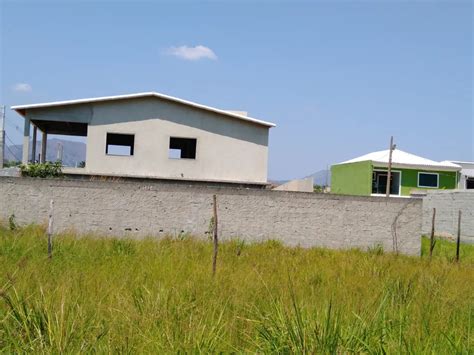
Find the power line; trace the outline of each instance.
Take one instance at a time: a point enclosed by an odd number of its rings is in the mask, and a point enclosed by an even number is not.
[[[16,144],[10,139],[6,133],[5,131],[5,135],[6,139],[8,139],[10,143],[10,144],[15,145],[19,145],[17,144]]]
[[[18,159],[18,157],[13,152],[8,145],[5,145],[7,149],[13,156],[17,161],[21,161],[21,159]],[[5,138],[9,141],[11,145],[15,146],[16,144],[10,139],[6,133],[5,131]]]
[[[21,133],[22,132],[18,125],[14,125],[14,124],[5,119],[5,121],[9,126],[10,124],[10,127]]]
[[[13,156],[17,161],[21,161],[22,160],[18,158],[14,152],[13,154],[13,152],[8,145],[5,145],[7,149]],[[16,145],[8,136],[5,131],[5,136],[8,141],[14,146]]]
[[[9,147],[10,146],[6,146],[6,148],[10,153],[16,160],[16,161],[20,161],[22,160],[18,158],[15,154]]]

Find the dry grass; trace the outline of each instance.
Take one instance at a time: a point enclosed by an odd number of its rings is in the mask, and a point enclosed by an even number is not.
[[[90,236],[58,235],[55,240],[53,260],[47,259],[45,230],[37,225],[12,231],[0,226],[0,351],[49,353],[90,351],[147,353],[168,352],[222,352],[335,353],[354,352],[377,353],[474,353],[474,267],[472,247],[463,247],[464,257],[460,264],[454,264],[444,256],[436,256],[431,262],[425,258],[399,256],[372,251],[332,251],[321,249],[286,248],[275,242],[247,245],[237,241],[223,243],[220,250],[216,278],[211,277],[212,243],[190,238],[134,241],[123,239],[100,239]]]

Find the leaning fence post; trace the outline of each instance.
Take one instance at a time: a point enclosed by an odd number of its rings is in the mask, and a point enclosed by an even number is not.
[[[432,256],[432,255],[435,245],[435,241],[434,237],[435,233],[435,224],[436,208],[433,208],[432,225],[431,229],[430,244],[430,260]]]
[[[47,238],[48,236],[48,256],[50,260],[52,257],[52,244],[53,224],[53,210],[54,202],[52,198],[50,201],[49,215],[48,222]]]
[[[460,247],[461,231],[461,210],[459,210],[458,219],[457,239],[456,246],[456,262],[459,262]]]
[[[217,205],[217,199],[216,195],[213,195],[213,217],[214,221],[213,226],[213,248],[214,246],[213,255],[213,259],[212,270],[213,276],[215,275],[216,271],[217,260],[218,248],[218,226]]]

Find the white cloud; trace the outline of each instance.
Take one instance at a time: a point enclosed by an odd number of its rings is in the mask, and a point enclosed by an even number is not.
[[[30,92],[32,91],[32,87],[30,84],[26,83],[18,83],[13,86],[13,90],[17,92]]]
[[[182,59],[187,60],[194,61],[202,59],[206,59],[217,60],[217,57],[213,50],[205,46],[199,45],[193,47],[183,46],[175,47],[171,47],[166,50],[166,54],[175,56]]]

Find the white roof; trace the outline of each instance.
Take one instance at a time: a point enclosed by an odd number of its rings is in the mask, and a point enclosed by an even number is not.
[[[449,160],[445,160],[447,161],[443,161],[442,163],[447,162],[453,163],[457,165],[464,166],[464,165],[469,166],[473,166],[474,168],[474,161],[459,161]]]
[[[236,118],[268,127],[273,127],[277,126],[273,123],[249,117],[245,115],[223,110],[208,106],[185,100],[156,92],[143,92],[145,93],[140,93],[121,95],[90,98],[71,100],[32,104],[11,106],[11,108],[19,113],[19,114],[24,115],[23,110],[38,108],[61,106],[106,101],[129,99],[145,97],[155,97],[197,108],[232,117]]]
[[[457,171],[461,169],[460,166],[450,162],[438,162],[396,149],[392,153],[392,166],[397,167],[418,168],[432,170],[452,170]],[[375,165],[384,166],[388,166],[389,156],[389,149],[370,153],[335,165],[367,161],[372,161]]]
[[[453,163],[457,165],[461,166],[461,174],[466,176],[469,177],[474,177],[474,162],[460,161],[443,161],[442,163],[448,162]]]

